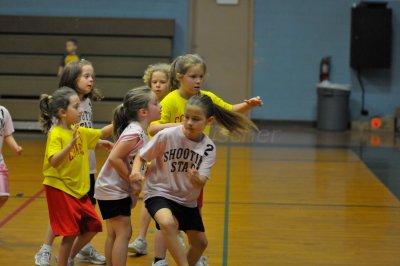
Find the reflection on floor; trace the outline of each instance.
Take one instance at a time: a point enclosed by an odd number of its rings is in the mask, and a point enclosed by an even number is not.
[[[344,132],[322,131],[318,130],[311,125],[282,123],[264,123],[259,124],[260,132],[245,136],[232,138],[230,142],[234,145],[240,145],[246,143],[253,143],[253,145],[286,147],[313,147],[350,149],[360,157],[368,167],[389,189],[400,201],[400,133],[395,134],[388,132],[369,132],[353,131],[349,130]],[[222,133],[215,131],[212,137],[216,140],[222,142],[226,142],[227,138]]]

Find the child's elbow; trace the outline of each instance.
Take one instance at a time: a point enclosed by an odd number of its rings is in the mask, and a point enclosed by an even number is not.
[[[115,167],[117,163],[118,159],[110,156],[108,159],[108,161],[113,168],[115,168]]]
[[[106,139],[112,136],[113,130],[113,124],[110,124],[106,126],[101,129],[101,134],[100,138],[104,138]]]
[[[54,159],[54,157],[51,157],[50,159],[49,157],[49,163],[53,168],[57,168],[59,166],[59,162],[58,164],[57,160]]]
[[[153,125],[150,125],[148,131],[148,132],[150,136],[154,136],[158,131],[157,126]]]

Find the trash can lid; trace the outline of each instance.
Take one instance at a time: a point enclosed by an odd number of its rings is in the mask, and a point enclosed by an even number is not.
[[[317,88],[320,89],[331,89],[338,90],[349,91],[351,90],[351,86],[348,84],[342,84],[332,83],[329,81],[325,80],[317,84]]]

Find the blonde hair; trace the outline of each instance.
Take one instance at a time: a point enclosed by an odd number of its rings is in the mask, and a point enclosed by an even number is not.
[[[238,135],[244,132],[248,131],[252,129],[258,130],[257,126],[249,119],[245,116],[239,113],[225,109],[213,103],[212,99],[208,95],[202,94],[198,94],[200,95],[195,95],[190,98],[187,103],[187,107],[189,105],[200,107],[203,111],[207,119],[213,115],[216,121],[216,122],[222,126],[234,135]]]
[[[201,65],[204,70],[204,75],[206,72],[206,65],[204,61],[200,55],[196,54],[187,54],[182,56],[178,56],[171,64],[171,69],[169,78],[169,82],[170,90],[175,90],[179,88],[179,82],[176,78],[177,74],[182,74],[182,75],[186,74],[186,73],[190,67],[197,65]]]
[[[169,64],[165,63],[156,63],[158,64],[149,65],[145,71],[143,77],[144,84],[151,88],[151,82],[153,73],[158,71],[164,73],[166,76],[168,81],[170,76],[170,71],[171,67]]]

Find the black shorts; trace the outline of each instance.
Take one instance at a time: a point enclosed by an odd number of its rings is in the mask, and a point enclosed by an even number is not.
[[[164,208],[170,209],[174,217],[178,220],[179,224],[179,230],[184,231],[198,231],[203,232],[205,231],[201,215],[198,207],[192,208],[181,205],[171,200],[167,199],[163,197],[153,197],[145,200],[145,206],[149,213],[153,218],[157,211]],[[160,228],[156,220],[156,225],[157,229],[161,229]]]
[[[104,220],[116,217],[121,215],[122,216],[131,216],[131,199],[130,197],[118,200],[97,200],[103,220]]]
[[[94,198],[95,182],[95,174],[90,174],[90,189],[88,193],[88,195],[92,204],[92,205],[96,205],[96,199]]]

